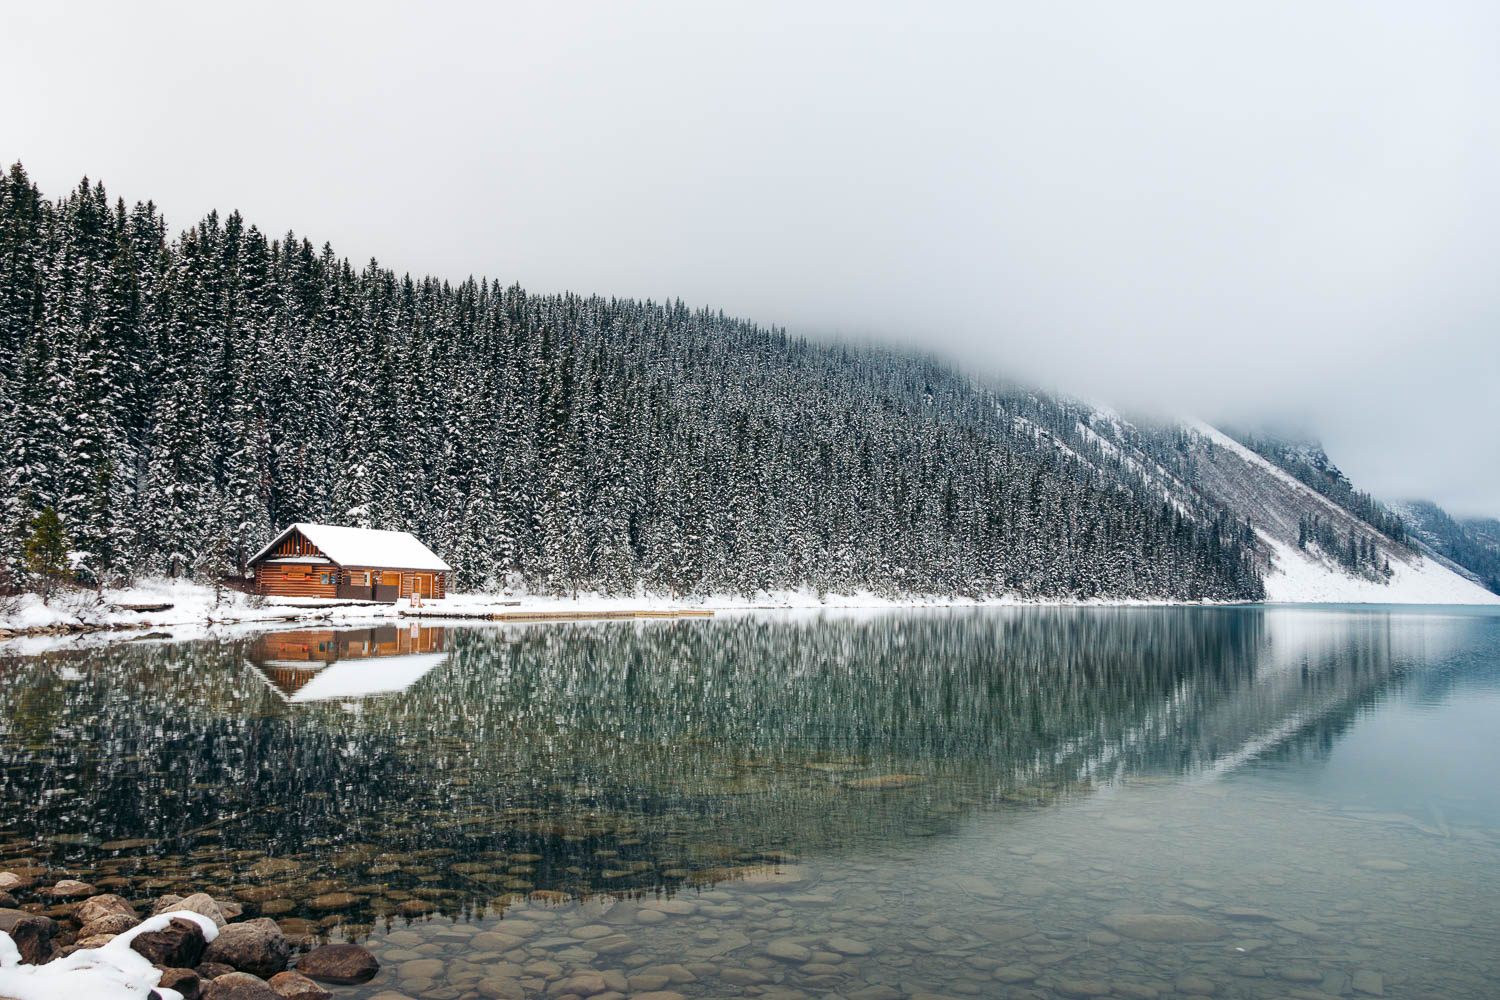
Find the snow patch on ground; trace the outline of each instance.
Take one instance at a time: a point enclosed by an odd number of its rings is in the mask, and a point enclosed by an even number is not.
[[[1261,540],[1273,550],[1275,568],[1265,576],[1266,600],[1273,603],[1478,604],[1500,605],[1500,595],[1493,594],[1431,560],[1409,562],[1391,561],[1393,575],[1388,583],[1353,577],[1331,568],[1309,553],[1261,533]]]

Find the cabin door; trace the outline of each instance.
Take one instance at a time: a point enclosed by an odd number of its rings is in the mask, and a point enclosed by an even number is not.
[[[400,572],[386,571],[379,571],[374,574],[374,600],[379,601],[386,601],[393,602],[399,599],[400,594],[401,576]]]
[[[424,598],[431,598],[433,595],[433,576],[430,574],[413,574],[412,585],[412,592],[419,595]]]

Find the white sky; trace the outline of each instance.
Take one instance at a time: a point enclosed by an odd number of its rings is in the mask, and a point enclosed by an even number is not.
[[[352,258],[450,278],[488,274],[532,288],[686,300],[814,336],[874,337],[940,351],[975,369],[1001,371],[1109,403],[1310,426],[1359,485],[1385,496],[1429,495],[1461,512],[1500,514],[1500,5],[1488,3],[774,3],[288,4],[35,3],[0,15],[0,156],[21,160],[49,196],[90,175],[130,201],[153,198],[180,229],[210,210],[237,209],[273,236],[291,228]]]

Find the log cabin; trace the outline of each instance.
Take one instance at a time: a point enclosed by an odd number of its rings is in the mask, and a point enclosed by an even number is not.
[[[249,560],[258,595],[353,599],[393,602],[416,594],[427,600],[446,597],[446,579],[452,568],[410,533],[295,522],[279,534]]]

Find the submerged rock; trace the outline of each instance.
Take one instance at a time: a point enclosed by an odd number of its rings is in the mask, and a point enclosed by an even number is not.
[[[1189,973],[1181,975],[1177,978],[1174,985],[1177,992],[1191,996],[1212,996],[1217,990],[1216,983],[1201,975]]]
[[[73,879],[63,879],[52,886],[42,890],[42,894],[59,899],[74,899],[94,895],[97,891],[94,886],[88,883]]]
[[[850,780],[843,783],[846,788],[857,790],[879,790],[908,788],[925,783],[926,779],[920,775],[902,774],[890,774]]]
[[[1116,913],[1106,917],[1103,922],[1114,932],[1136,940],[1160,942],[1186,942],[1215,940],[1223,935],[1220,928],[1204,918],[1188,915],[1140,913]]]
[[[36,880],[8,871],[0,871],[0,891],[13,892],[31,888]]]
[[[265,858],[248,867],[245,874],[252,879],[265,879],[278,876],[289,875],[300,871],[301,867],[298,863],[283,859]]]
[[[350,908],[364,901],[363,897],[348,892],[338,891],[319,895],[307,901],[307,906],[316,911],[336,911]]]
[[[368,982],[379,971],[380,963],[370,951],[356,944],[342,943],[314,948],[299,960],[295,971],[311,979],[343,985],[354,985]]]
[[[810,949],[794,941],[785,939],[771,941],[765,948],[765,954],[776,959],[793,962],[806,962],[811,959],[812,953]]]

